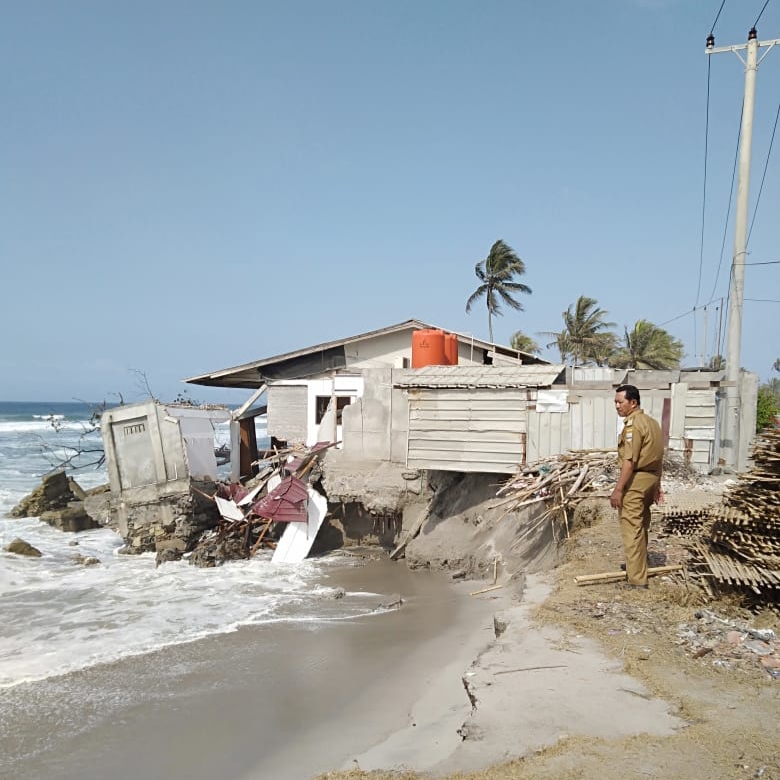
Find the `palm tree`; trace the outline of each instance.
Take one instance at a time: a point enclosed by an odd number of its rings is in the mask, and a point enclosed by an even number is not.
[[[619,340],[616,334],[612,332],[607,332],[598,334],[594,343],[590,349],[589,358],[595,362],[597,366],[608,366],[612,362],[619,347]]]
[[[518,293],[531,294],[531,289],[524,284],[514,281],[515,277],[525,274],[525,265],[512,248],[500,239],[493,244],[487,257],[476,264],[475,273],[480,282],[479,286],[469,298],[466,305],[466,313],[470,312],[473,304],[481,297],[485,296],[488,314],[490,341],[494,343],[492,324],[492,316],[501,314],[501,300],[515,310],[522,311],[523,305],[513,296]]]
[[[615,367],[641,369],[670,369],[679,367],[683,354],[683,344],[665,330],[646,320],[638,320],[630,332],[625,328],[624,345],[617,353],[612,363]]]
[[[597,307],[597,301],[587,296],[580,296],[575,304],[570,305],[562,315],[564,320],[564,329],[559,332],[548,332],[544,335],[554,336],[555,340],[546,346],[557,346],[564,361],[570,355],[576,366],[592,361],[602,365],[607,359],[606,352],[611,352],[616,342],[616,336],[606,329],[613,327],[615,323],[605,321],[606,311]]]
[[[541,350],[538,344],[529,336],[520,331],[516,331],[512,336],[510,342],[510,346],[512,349],[530,354],[538,354]]]

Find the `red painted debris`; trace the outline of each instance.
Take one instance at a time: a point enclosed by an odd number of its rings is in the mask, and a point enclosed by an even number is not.
[[[305,483],[292,475],[284,478],[280,484],[267,495],[252,505],[251,511],[258,516],[278,522],[307,522],[307,503],[308,495]]]

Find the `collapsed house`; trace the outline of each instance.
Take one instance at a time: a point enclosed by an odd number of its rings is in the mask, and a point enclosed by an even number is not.
[[[186,379],[191,384],[253,390],[245,405],[230,414],[230,481],[247,485],[262,481],[267,492],[279,485],[268,476],[270,468],[280,480],[296,472],[284,463],[327,444],[318,456],[319,467],[306,477],[327,502],[326,512],[344,543],[369,541],[393,548],[403,529],[416,524],[441,474],[482,474],[494,485],[527,464],[575,450],[614,449],[621,422],[613,408],[614,389],[627,382],[640,388],[644,410],[660,421],[668,450],[677,452],[695,469],[706,474],[719,466],[719,421],[724,373],[700,370],[640,371],[555,365],[529,354],[443,330],[418,320],[408,320],[388,327]],[[179,527],[187,522],[185,508],[200,514],[192,529],[224,520],[247,522],[247,544],[254,519],[216,506],[214,485],[190,485],[186,480],[213,481],[215,471],[201,468],[213,439],[196,452],[188,415],[171,413],[171,408],[158,405],[143,412],[124,407],[108,412],[103,424],[113,501],[121,533],[130,533],[140,550],[181,544]],[[754,430],[757,376],[742,372],[742,430]],[[744,442],[739,464],[747,463],[749,441]]]

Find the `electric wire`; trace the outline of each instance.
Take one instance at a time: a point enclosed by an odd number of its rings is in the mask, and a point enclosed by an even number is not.
[[[746,301],[757,302],[776,303],[780,303],[780,299],[766,299],[748,298],[743,299]]]
[[[725,4],[725,0],[722,0],[721,4],[714,21],[710,32],[710,35],[712,35],[721,13]]]
[[[770,261],[756,261],[739,264],[739,265],[750,266],[776,265],[780,264],[780,260],[774,260]]]
[[[741,119],[742,109],[740,109],[740,121],[738,127],[738,131],[734,161],[730,188],[730,192],[725,222],[718,266],[714,283],[710,298],[714,298],[718,283],[723,261],[731,210],[733,199],[737,168],[739,156],[739,151],[741,136]]]
[[[711,66],[712,58],[707,56],[707,76],[706,99],[705,122],[704,153],[702,203],[700,240],[700,254],[698,272],[697,288],[694,308],[698,305],[701,292],[702,275],[704,254],[704,247],[706,204],[707,178],[708,148],[709,118],[711,78]]]
[[[780,115],[780,103],[779,101],[772,132],[760,185],[754,207],[753,215],[747,237],[746,245],[749,243],[762,193],[766,176],[775,136]]]
[[[756,20],[753,25],[753,29],[757,26],[760,19],[769,3],[769,0],[766,0]]]
[[[658,327],[662,327],[670,323],[678,320],[682,318],[695,313],[695,309],[691,309],[679,315],[660,323]]]

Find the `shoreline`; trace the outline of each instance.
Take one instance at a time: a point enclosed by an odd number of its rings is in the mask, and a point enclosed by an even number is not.
[[[301,780],[340,766],[404,726],[412,703],[439,665],[439,659],[468,643],[477,624],[485,638],[492,637],[492,609],[463,595],[446,574],[409,571],[405,565],[384,560],[332,571],[327,584],[366,593],[399,594],[405,604],[384,614],[327,623],[282,623],[251,627],[5,690],[0,715],[0,774],[22,780],[105,778],[109,766],[113,780],[160,777],[175,780],[262,778]],[[462,687],[452,699],[469,706]]]
[[[476,770],[523,755],[573,735],[616,737],[642,733],[667,736],[681,725],[665,702],[653,697],[592,641],[582,638],[563,643],[558,629],[532,626],[531,613],[550,595],[550,575],[531,575],[476,597],[468,594],[491,584],[473,581],[454,583],[447,574],[408,570],[406,565],[384,560],[332,572],[332,584],[351,590],[399,594],[405,604],[389,613],[335,623],[256,626],[18,688],[5,702],[0,747],[13,745],[17,757],[6,771],[17,780],[101,780],[110,765],[112,780],[159,777],[169,780],[204,780],[218,776],[225,780],[307,780],[321,774],[353,769],[409,770],[439,773]],[[497,638],[493,619],[505,628]]]

